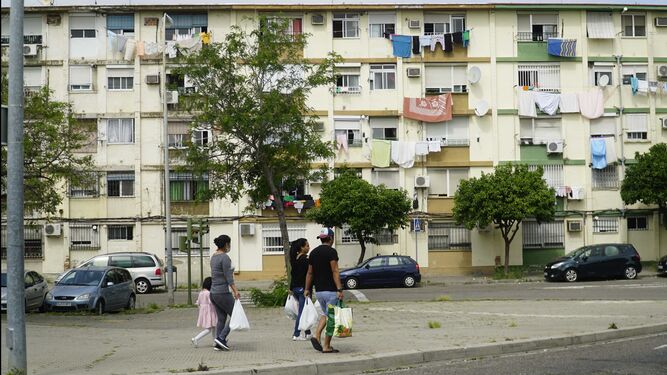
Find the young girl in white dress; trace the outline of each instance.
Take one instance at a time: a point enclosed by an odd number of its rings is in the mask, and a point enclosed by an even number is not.
[[[199,294],[196,302],[199,307],[199,311],[197,323],[197,327],[204,328],[201,332],[191,339],[194,346],[197,347],[200,340],[208,334],[214,331],[217,321],[217,317],[215,309],[210,300],[210,291],[212,283],[211,277],[206,277],[203,282],[202,289]]]

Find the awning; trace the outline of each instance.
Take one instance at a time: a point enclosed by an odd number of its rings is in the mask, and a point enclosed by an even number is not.
[[[587,27],[588,37],[591,39],[615,39],[614,27],[612,18],[612,14],[609,12],[587,12]]]

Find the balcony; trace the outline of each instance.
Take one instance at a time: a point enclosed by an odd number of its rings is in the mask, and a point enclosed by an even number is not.
[[[542,31],[544,32],[517,32],[516,36],[516,40],[520,42],[546,42],[550,38],[557,38],[559,34],[556,30],[552,32]]]
[[[41,45],[43,39],[42,35],[24,35],[24,44],[37,44]],[[0,44],[4,46],[5,45],[9,45],[9,36],[7,35],[2,35],[0,38]]]
[[[453,212],[454,202],[453,197],[429,197],[427,201],[428,206],[428,214],[440,214],[447,213],[451,214]]]
[[[345,87],[337,86],[335,89],[335,95],[360,95],[361,93],[361,88],[360,86],[354,87]]]
[[[431,153],[427,156],[426,167],[466,167],[470,165],[470,151],[468,145],[463,145],[460,147],[443,147],[440,152]],[[448,145],[451,146],[448,141]]]

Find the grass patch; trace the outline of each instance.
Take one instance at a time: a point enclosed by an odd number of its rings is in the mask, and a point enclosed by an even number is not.
[[[442,295],[434,299],[435,302],[447,302],[451,301],[451,300],[450,296],[446,295]]]
[[[441,328],[441,323],[437,321],[429,321],[428,323],[428,327],[431,329],[437,329]]]
[[[512,328],[517,327],[517,323],[513,321],[509,324],[509,328],[510,327]]]
[[[609,324],[608,329],[618,329],[617,325],[613,322]]]
[[[187,304],[175,304],[168,307],[171,308],[176,309],[187,308],[191,308],[198,307],[194,304],[189,304],[185,303]]]
[[[250,288],[250,297],[256,307],[270,307],[283,306],[287,298],[289,289],[287,283],[287,277],[283,277],[274,281],[268,291],[263,291],[257,288]]]
[[[160,312],[164,310],[165,309],[156,303],[150,303],[147,307],[137,308],[130,310],[124,310],[120,312],[123,314],[129,315],[144,314],[150,314]]]
[[[528,267],[524,266],[510,266],[506,274],[503,266],[498,266],[494,268],[494,272],[492,278],[495,280],[521,279],[523,279],[527,276],[528,272]]]

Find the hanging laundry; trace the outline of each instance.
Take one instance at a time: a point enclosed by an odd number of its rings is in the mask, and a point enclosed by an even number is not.
[[[211,33],[209,32],[201,32],[200,34],[201,40],[203,44],[210,44],[211,42]]]
[[[569,57],[576,57],[576,39],[567,39],[553,38],[549,38],[547,42],[547,53],[552,56]]]
[[[567,197],[568,195],[568,190],[570,190],[570,188],[566,186],[558,186],[557,188],[556,186],[555,192],[557,197]]]
[[[452,34],[445,34],[444,37],[444,52],[452,52],[453,50]]]
[[[108,47],[114,52],[118,52],[117,34],[109,30],[107,30],[107,35]]]
[[[134,39],[128,39],[125,46],[124,60],[134,60],[134,56],[136,43]]]
[[[391,159],[391,141],[375,139],[372,141],[371,158],[371,164],[375,167],[389,167]]]
[[[117,43],[118,51],[124,54],[127,41],[128,39],[130,39],[123,35],[117,35]]]
[[[540,110],[545,113],[549,115],[554,115],[557,111],[559,107],[560,101],[560,95],[551,93],[541,92],[534,92],[533,95],[535,101]]]
[[[561,113],[580,113],[578,99],[576,93],[564,93],[560,95],[560,101],[559,105]]]
[[[415,55],[419,55],[421,54],[420,37],[418,36],[412,36],[412,53]]]
[[[445,46],[445,42],[444,35],[442,34],[439,34],[435,35],[431,35],[431,37],[430,48],[432,52],[435,51],[437,43],[440,43],[443,50],[444,50]]]
[[[346,131],[345,133],[341,133],[336,135],[336,139],[337,145],[338,150],[344,149],[347,153],[348,149],[348,137]]]
[[[459,44],[463,44],[463,32],[455,32],[451,34],[453,42]]]
[[[420,45],[422,48],[431,45],[432,37],[431,35],[420,35],[419,38]]]
[[[431,96],[424,98],[404,98],[403,105],[403,116],[409,118],[426,122],[439,122],[452,120],[452,101],[451,92],[437,96]]]
[[[433,141],[428,141],[428,147],[429,153],[438,152],[442,151],[441,150],[441,141],[437,140]]]
[[[656,92],[657,94],[658,85],[658,81],[648,81],[649,91],[650,92],[655,94]]]
[[[416,142],[415,151],[416,155],[419,156],[423,156],[428,155],[429,151],[429,146],[428,142],[424,141],[419,141],[421,142]]]
[[[537,117],[537,113],[535,99],[532,91],[528,91],[518,90],[518,115],[525,117]]]
[[[137,56],[139,57],[143,57],[145,54],[144,46],[144,42],[142,41],[140,41],[136,43],[136,48]]]
[[[470,32],[471,31],[468,30],[464,31],[462,36],[463,46],[467,48],[470,42]]]
[[[391,38],[393,50],[393,55],[397,57],[409,58],[411,55],[411,46],[412,40],[411,36],[403,35],[392,35]]]
[[[646,95],[648,94],[649,86],[649,85],[648,81],[644,80],[638,80],[637,85],[637,91],[639,94]]]
[[[607,166],[606,153],[606,144],[604,138],[592,138],[590,141],[591,150],[591,154],[592,168],[597,169],[603,169]]]
[[[400,152],[400,145],[399,141],[391,141],[391,146],[390,155],[391,159],[395,164],[399,160]]]
[[[615,163],[618,161],[616,151],[616,144],[615,137],[604,137],[605,145],[605,157],[607,164],[610,164]]]
[[[154,56],[158,54],[159,52],[159,47],[157,43],[151,42],[144,42],[144,47],[145,55],[150,56]]]
[[[630,78],[631,89],[632,91],[632,95],[636,95],[638,88],[639,80],[635,77],[634,76]]]
[[[195,36],[175,41],[176,45],[179,49],[186,50],[189,52],[195,52],[201,49],[202,41],[200,34]]]
[[[582,116],[591,119],[596,119],[602,116],[604,112],[604,98],[602,89],[598,87],[593,89],[586,92],[582,92],[578,93],[579,105]]]
[[[568,198],[572,200],[581,200],[585,198],[585,191],[584,187],[578,186],[573,186],[570,191],[569,194]]]
[[[415,159],[415,154],[416,142],[397,141],[393,141],[391,147],[392,147],[391,154],[393,163],[394,162],[398,165],[403,168],[409,168],[413,167]]]
[[[165,54],[170,58],[177,58],[176,42],[172,41],[168,41],[165,46]]]
[[[305,201],[301,200],[296,200],[292,203],[294,204],[294,208],[296,209],[298,213],[302,213],[301,212],[304,207]]]

